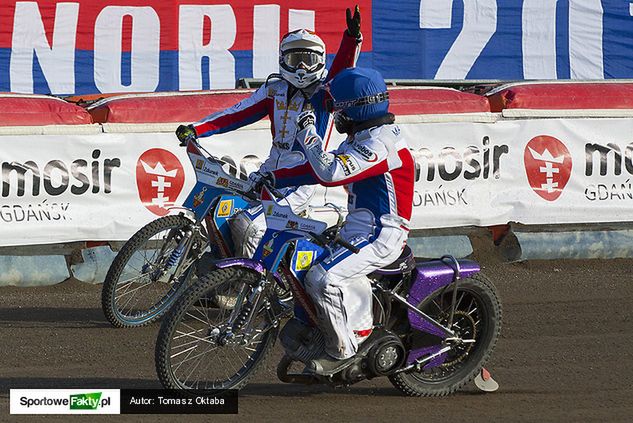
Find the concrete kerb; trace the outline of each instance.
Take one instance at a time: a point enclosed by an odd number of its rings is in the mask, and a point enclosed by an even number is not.
[[[118,242],[112,243],[115,248],[114,252],[110,245],[87,247],[85,242],[75,242],[77,243],[8,247],[0,247],[0,286],[45,286],[54,285],[73,277],[83,282],[96,284],[103,282],[111,263],[116,255],[116,250],[122,243]]]
[[[489,251],[501,261],[512,262],[531,260],[558,259],[608,259],[633,257],[633,223],[596,224],[592,225],[530,226],[512,223],[507,234],[494,245],[491,230],[481,227],[471,227],[413,230],[409,238],[409,244],[418,260],[438,258],[444,255],[452,255],[458,258],[477,256],[479,250]],[[110,266],[123,242],[113,242],[108,245],[92,246],[83,242],[17,247],[0,247],[0,286],[44,286],[57,284],[71,277],[87,283],[97,284],[103,282]]]
[[[535,227],[513,223],[507,235],[499,243],[498,252],[505,261],[514,262],[530,260],[569,259],[604,259],[627,258],[633,257],[633,223],[613,223],[582,225],[539,226]]]

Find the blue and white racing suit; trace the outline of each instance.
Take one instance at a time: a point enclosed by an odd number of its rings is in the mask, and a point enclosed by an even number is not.
[[[342,247],[337,248],[319,264],[311,268],[306,277],[306,289],[315,303],[320,326],[326,338],[326,352],[333,357],[341,359],[351,357],[357,352],[358,341],[352,328],[355,322],[349,322],[346,310],[351,306],[345,289],[353,279],[363,279],[366,303],[371,305],[371,288],[368,280],[364,276],[395,261],[402,252],[408,236],[414,192],[414,161],[398,126],[394,124],[386,124],[357,132],[343,142],[337,150],[324,153],[322,140],[312,125],[297,134],[297,141],[306,155],[307,163],[287,169],[280,169],[273,172],[276,187],[294,186],[301,184],[321,184],[327,186],[344,186],[348,194],[348,213],[341,233],[341,237],[360,248],[358,255]]]
[[[338,51],[329,70],[325,75],[323,81],[305,90],[299,90],[283,79],[272,79],[258,89],[250,96],[232,107],[212,114],[193,124],[195,130],[199,138],[228,132],[268,117],[271,123],[271,130],[273,141],[269,156],[260,167],[259,172],[269,172],[282,167],[289,167],[305,162],[304,153],[293,148],[297,128],[295,123],[297,115],[306,110],[312,108],[310,98],[320,86],[330,80],[343,69],[354,66],[360,52],[362,38],[354,38],[345,32]],[[251,257],[256,249],[265,231],[265,219],[260,205],[234,217],[230,221],[237,256]],[[312,186],[290,188],[284,201],[298,214],[305,211],[315,192]],[[330,114],[326,112],[324,107],[315,107],[317,129],[320,136],[327,142],[332,131],[333,123]]]

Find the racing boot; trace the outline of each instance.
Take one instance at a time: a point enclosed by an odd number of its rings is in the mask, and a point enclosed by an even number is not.
[[[309,361],[306,365],[305,371],[322,376],[331,376],[341,371],[354,362],[354,356],[344,359],[336,359],[325,353],[320,357]]]

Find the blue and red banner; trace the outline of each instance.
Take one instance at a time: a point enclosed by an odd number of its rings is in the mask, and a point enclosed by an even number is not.
[[[338,47],[345,24],[345,9],[358,3],[361,7],[364,42],[359,65],[375,67],[387,78],[442,79],[596,79],[633,77],[633,7],[628,0],[481,0],[474,1],[430,0],[309,2],[297,0],[277,0],[270,2],[255,0],[122,0],[28,1],[0,0],[0,92],[49,93],[60,95],[115,92],[178,91],[234,87],[236,79],[247,77],[263,78],[277,69],[278,38],[289,30],[305,27],[315,30],[326,41],[330,61]]]

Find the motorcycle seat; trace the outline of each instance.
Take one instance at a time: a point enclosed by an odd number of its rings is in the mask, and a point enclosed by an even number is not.
[[[406,273],[412,271],[415,267],[415,260],[412,251],[408,245],[405,245],[404,249],[398,259],[397,259],[392,263],[375,271],[370,275],[392,275],[402,273]]]

